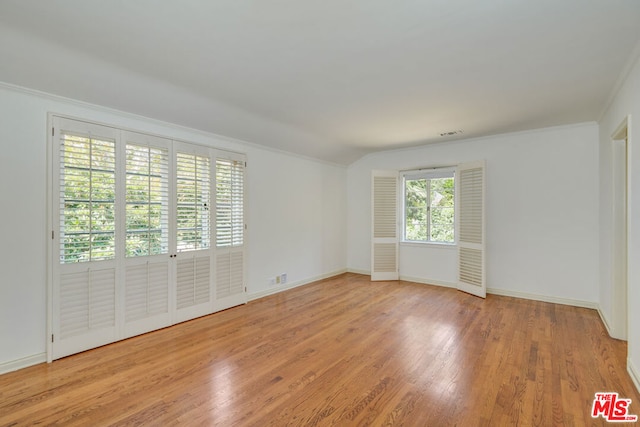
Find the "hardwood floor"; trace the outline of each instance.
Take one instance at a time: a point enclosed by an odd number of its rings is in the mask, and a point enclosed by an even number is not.
[[[640,415],[640,398],[626,372],[626,343],[609,338],[595,310],[489,295],[486,301],[454,290],[404,282],[370,282],[367,276],[345,274],[182,324],[69,357],[0,376],[0,426],[45,424],[71,426],[134,425],[312,426],[327,425],[505,426],[606,425],[602,418],[592,419],[590,413],[595,392],[614,391],[631,400],[630,413]]]

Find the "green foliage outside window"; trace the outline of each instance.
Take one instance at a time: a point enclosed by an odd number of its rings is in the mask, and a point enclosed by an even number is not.
[[[448,177],[444,178],[429,178],[405,179],[405,240],[411,241],[454,243],[454,177]]]
[[[126,257],[132,257],[162,254],[168,252],[168,232],[167,228],[168,218],[168,202],[167,198],[168,184],[167,180],[168,156],[167,150],[128,144],[126,154]]]
[[[115,149],[113,141],[104,141],[78,136],[65,135],[62,157],[63,175],[61,181],[61,189],[64,199],[61,209],[61,229],[63,233],[61,244],[61,262],[66,263],[111,259],[115,258]]]
[[[115,204],[116,195],[115,142],[74,135],[65,135],[61,152],[61,189],[64,199],[61,214],[61,263],[70,263],[115,259]],[[168,233],[167,228],[168,216],[167,183],[168,151],[144,146],[126,145],[126,234],[125,255],[129,257],[160,254],[168,251]]]
[[[210,218],[210,176],[209,172],[210,166],[210,160],[205,157],[178,152],[176,166],[176,196],[177,200],[176,213],[177,235],[177,247],[179,251],[205,249],[210,247],[210,232],[209,228]]]

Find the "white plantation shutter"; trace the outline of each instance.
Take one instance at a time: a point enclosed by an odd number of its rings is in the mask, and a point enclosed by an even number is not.
[[[168,313],[168,289],[169,273],[168,264],[165,262],[154,263],[146,262],[142,264],[129,266],[126,269],[126,302],[125,321],[130,322],[150,317],[159,314]]]
[[[195,256],[184,259],[179,259],[177,263],[178,278],[177,283],[177,308],[181,309],[194,306],[200,304],[210,302],[210,284],[211,280],[210,267],[210,257],[207,255],[202,257]]]
[[[94,132],[112,135],[113,129],[86,126],[86,132],[71,132],[63,130],[59,132],[59,188],[60,262],[66,264],[70,263],[109,260],[115,258],[115,173],[116,163],[115,138],[95,136]]]
[[[148,135],[130,132],[122,132],[122,138],[125,143],[124,178],[124,203],[125,207],[124,256],[125,260],[124,291],[125,295],[124,320],[124,336],[128,337],[171,325],[171,318],[169,304],[170,294],[169,290],[170,284],[169,248],[170,196],[171,188],[169,184],[171,141]]]
[[[126,133],[125,193],[126,215],[126,247],[125,256],[129,258],[133,257],[148,256],[168,253],[169,221],[169,151],[170,141],[144,135]]]
[[[109,343],[116,338],[116,293],[115,268],[91,268],[75,265],[66,269],[67,273],[60,274],[58,278],[58,285],[54,303],[57,321],[54,325],[53,331],[57,344],[52,357],[57,358]]]
[[[129,337],[167,326],[171,324],[171,319],[169,305],[169,296],[170,276],[169,264],[165,259],[154,262],[148,260],[141,263],[131,263],[125,267],[125,300],[124,315],[125,329],[124,336]]]
[[[245,273],[246,254],[245,197],[245,155],[51,115],[50,154],[50,243],[48,247],[51,272],[49,283],[51,320],[48,324],[47,357],[51,360],[160,328],[246,302]]]
[[[396,171],[383,171],[373,170],[372,175],[372,239],[371,280],[398,280],[398,224],[397,217],[398,187],[398,175]]]
[[[217,303],[220,308],[226,308],[246,302],[246,297],[244,279],[244,254],[245,232],[244,207],[244,193],[245,163],[244,156],[231,153],[224,153],[220,152],[216,160],[216,221],[216,242],[215,246],[216,270],[216,295]]]
[[[115,268],[109,268],[105,269],[88,269],[75,273],[64,274],[61,278],[60,283],[60,339],[66,339],[107,328],[115,327]]]
[[[217,298],[220,299],[239,294],[244,292],[243,288],[244,284],[243,275],[243,252],[235,252],[233,253],[222,253],[217,256],[216,267],[217,271],[216,275],[217,287]]]
[[[115,250],[116,243],[116,149],[118,134],[113,128],[80,122],[58,119],[54,124],[52,160],[55,172],[52,183],[53,206],[51,222],[55,231],[52,235],[52,295],[51,304],[54,321],[51,325],[51,339],[57,345],[50,347],[51,357],[57,358],[111,342],[117,335],[116,303],[117,299]]]
[[[211,184],[210,159],[207,154],[201,154],[178,152],[176,160],[176,191],[177,251],[185,251],[206,249],[210,247],[211,232],[210,228]]]
[[[244,229],[244,162],[240,160],[236,160],[223,158],[216,158],[216,247],[236,247],[243,245]]]
[[[212,204],[212,151],[204,147],[192,147],[181,143],[176,150],[176,286],[176,321],[183,321],[207,314],[212,311],[212,295],[213,289],[211,236],[212,224],[211,208]]]
[[[485,161],[478,161],[459,165],[456,176],[457,189],[456,193],[458,197],[456,207],[458,218],[458,258],[458,289],[482,297],[486,297],[485,246]]]

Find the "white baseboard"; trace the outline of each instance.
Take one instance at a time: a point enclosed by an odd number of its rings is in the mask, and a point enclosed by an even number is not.
[[[6,362],[0,364],[0,374],[2,374],[14,371],[31,366],[41,363],[43,363],[47,361],[46,353],[41,353],[35,355],[29,356],[19,359]]]
[[[604,325],[607,332],[610,337],[613,337],[612,330],[609,323],[608,319],[605,314],[598,305],[597,310],[602,322]]]
[[[604,312],[602,311],[600,306],[598,304],[597,310],[602,322],[604,325],[607,332],[610,337],[616,339],[626,341],[628,340],[628,337],[623,335],[619,335],[617,334],[615,329],[611,327],[611,324],[608,318]]]
[[[412,276],[400,275],[399,280],[416,283],[445,287],[450,288],[456,288],[457,286],[455,283],[437,280],[427,279]],[[350,268],[347,272],[356,274],[360,274],[370,276],[370,271]]]
[[[437,286],[451,288],[456,288],[457,286],[455,283],[443,281],[426,279],[422,278],[407,276],[401,275],[400,280],[417,283]]]
[[[600,311],[597,303],[585,301],[548,296],[501,289],[491,288],[487,288],[487,293],[497,295],[506,296],[524,299],[540,301],[553,303],[581,307],[583,308],[596,309],[600,314],[602,318],[604,316]],[[405,276],[400,276],[401,280],[425,284],[453,288],[458,288],[456,283],[434,280]],[[608,330],[608,323],[603,320]]]
[[[640,370],[638,370],[632,362],[630,358],[627,361],[627,370],[638,392],[640,393]]]
[[[487,288],[487,293],[497,295],[533,300],[558,304],[567,305],[598,310],[598,304],[594,302],[564,298],[536,294],[532,294],[523,292],[500,289],[492,288]]]
[[[250,294],[247,296],[248,301],[251,301],[266,297],[267,296],[275,294],[304,285],[321,280],[339,275],[348,272],[346,268],[332,272],[300,281],[292,282],[284,285],[276,286],[270,288],[265,290]]]
[[[598,311],[608,332],[610,332],[609,323],[600,310],[598,304],[594,302],[579,300],[549,296],[494,288],[487,288],[487,293],[491,294],[539,301],[579,307],[593,309]],[[418,283],[453,288],[457,288],[457,284],[451,282],[441,281],[401,275],[400,280],[408,281]],[[349,268],[348,272],[359,274],[370,275],[369,271]]]

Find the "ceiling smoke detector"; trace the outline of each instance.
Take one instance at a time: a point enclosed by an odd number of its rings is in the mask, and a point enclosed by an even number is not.
[[[458,135],[458,134],[462,134],[464,132],[461,130],[453,130],[455,131],[451,131],[440,133],[440,135],[441,137]]]

